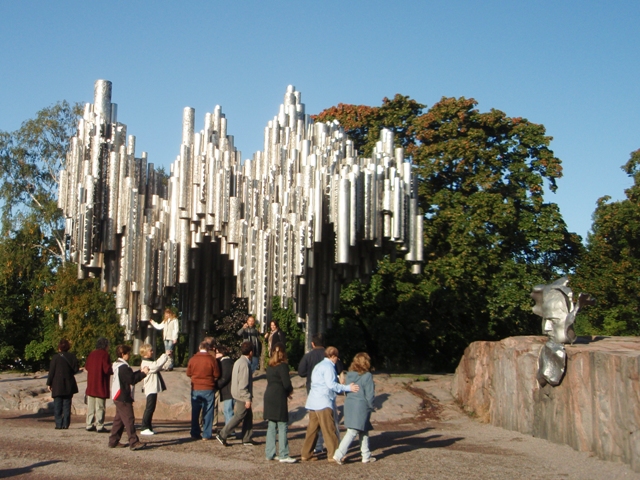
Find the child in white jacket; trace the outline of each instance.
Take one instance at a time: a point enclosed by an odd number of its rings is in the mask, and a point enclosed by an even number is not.
[[[151,344],[143,344],[140,348],[140,354],[142,358],[141,367],[148,367],[149,372],[144,379],[143,390],[146,396],[146,405],[142,420],[141,431],[141,435],[155,435],[152,426],[152,419],[156,406],[157,398],[157,394],[166,389],[164,382],[159,372],[168,360],[169,358],[167,354],[162,354],[156,361],[152,361],[153,350]]]

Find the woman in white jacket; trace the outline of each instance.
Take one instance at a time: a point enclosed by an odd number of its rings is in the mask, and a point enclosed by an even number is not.
[[[173,307],[168,307],[164,312],[163,323],[158,323],[153,320],[150,321],[151,325],[158,330],[163,330],[163,339],[166,353],[170,356],[169,360],[163,369],[169,371],[173,369],[173,353],[176,342],[177,343],[179,332],[179,322]]]
[[[168,360],[169,356],[166,353],[161,355],[155,362],[151,360],[153,350],[151,344],[143,344],[140,348],[140,354],[142,358],[141,368],[146,367],[149,369],[148,373],[143,382],[143,391],[146,396],[146,405],[142,420],[141,431],[141,435],[154,435],[152,424],[152,419],[156,406],[157,398],[157,394],[166,389],[164,382],[159,372]]]

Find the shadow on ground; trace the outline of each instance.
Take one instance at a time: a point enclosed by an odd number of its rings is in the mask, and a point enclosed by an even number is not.
[[[4,469],[0,469],[0,478],[9,478],[15,476],[25,475],[33,472],[37,468],[43,467],[60,462],[60,460],[50,460],[36,463],[26,467]]]

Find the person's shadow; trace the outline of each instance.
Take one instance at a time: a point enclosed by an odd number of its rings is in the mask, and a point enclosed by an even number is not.
[[[36,463],[26,467],[14,468],[4,469],[0,469],[0,478],[7,478],[15,476],[24,475],[31,473],[37,468],[42,467],[61,462],[61,460],[50,460]]]
[[[390,397],[390,393],[386,393],[375,396],[373,404],[375,410],[380,409],[386,400]]]
[[[393,455],[399,454],[418,449],[443,448],[450,446],[461,440],[465,437],[446,437],[442,435],[421,436],[433,428],[428,427],[422,429],[410,431],[386,431],[371,437],[370,442],[370,449],[376,452],[375,456],[381,459]],[[358,443],[354,442],[356,447]]]

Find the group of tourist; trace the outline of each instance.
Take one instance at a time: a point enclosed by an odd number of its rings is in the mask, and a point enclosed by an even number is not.
[[[341,465],[352,440],[359,436],[363,464],[375,461],[369,450],[368,431],[372,428],[369,419],[373,410],[374,384],[370,369],[370,357],[365,353],[356,354],[346,376],[337,348],[329,346],[325,348],[323,336],[317,333],[312,340],[312,350],[305,354],[299,365],[298,374],[306,378],[307,400],[305,406],[309,413],[309,422],[300,456],[302,461],[314,461],[325,446],[328,460]],[[253,378],[259,368],[262,342],[253,317],[249,316],[237,335],[242,338],[239,358],[233,363],[225,346],[216,343],[213,337],[205,337],[188,363],[186,373],[191,382],[191,404],[192,408],[190,437],[207,441],[216,439],[225,447],[238,426],[242,431],[235,435],[246,446],[253,446]],[[141,383],[146,403],[141,425],[140,435],[155,435],[152,422],[159,393],[167,389],[160,371],[173,369],[172,357],[178,334],[177,319],[173,310],[167,309],[162,323],[151,322],[155,328],[162,330],[165,350],[157,359],[153,361],[153,347],[147,343],[140,346],[141,368],[135,372],[129,365],[131,347],[122,344],[116,348],[117,360],[111,365],[108,352],[109,342],[104,338],[98,339],[95,349],[86,360],[87,382],[85,401],[87,405],[86,431],[109,432],[105,425],[106,399],[110,397],[117,408],[107,445],[111,448],[126,446],[135,451],[144,447],[136,432],[133,406],[136,384]],[[288,402],[293,393],[286,350],[286,337],[273,320],[265,336],[268,346],[267,386],[264,396],[264,419],[268,422],[265,449],[266,458],[284,463],[296,463],[290,454],[287,436],[289,419]],[[60,340],[57,354],[52,358],[47,384],[54,400],[55,429],[69,428],[72,396],[79,391],[74,376],[81,370],[67,340]],[[344,405],[344,421],[347,431],[341,442],[336,407],[336,394],[347,393]],[[217,432],[219,407],[223,410],[225,426]],[[119,442],[126,429],[128,445]]]

